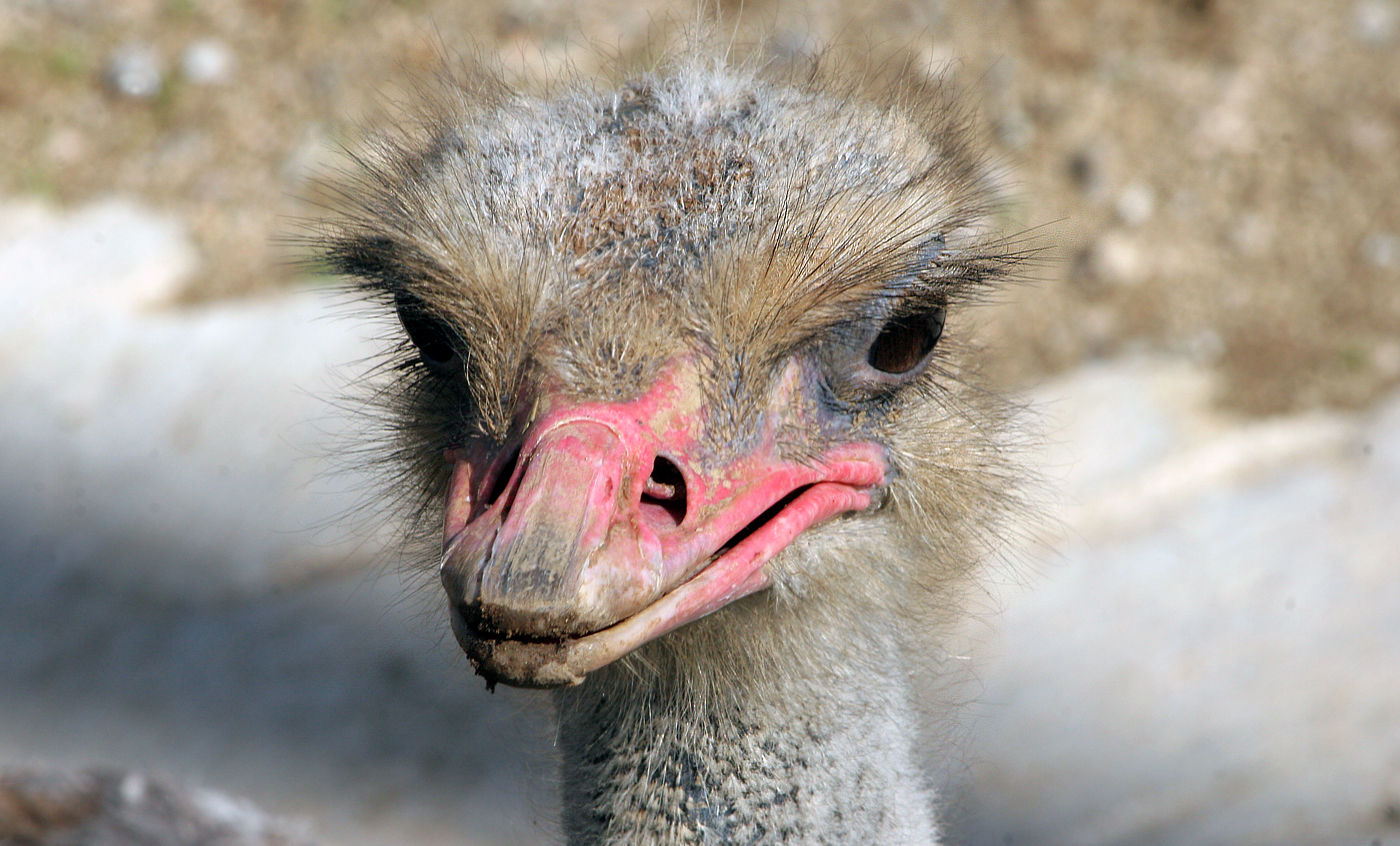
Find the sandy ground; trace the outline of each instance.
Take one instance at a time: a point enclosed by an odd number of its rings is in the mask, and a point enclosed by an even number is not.
[[[0,4],[0,191],[76,204],[116,194],[135,196],[184,220],[194,238],[198,264],[181,286],[188,300],[240,295],[293,283],[298,275],[282,242],[298,218],[317,217],[344,158],[336,152],[386,120],[446,63],[474,55],[528,88],[568,74],[618,76],[617,66],[645,69],[710,21],[736,55],[780,70],[801,68],[818,57],[863,77],[880,67],[951,76],[983,117],[985,142],[997,160],[1006,203],[1002,224],[1042,249],[1035,286],[1020,291],[990,319],[991,369],[1006,384],[1024,386],[1096,357],[1140,350],[1189,356],[1220,374],[1218,403],[1256,415],[1320,407],[1363,408],[1400,382],[1400,140],[1400,3],[1395,0],[777,0],[578,0],[3,0]]]
[[[550,731],[540,699],[504,689],[488,697],[449,641],[429,577],[397,570],[382,519],[356,508],[373,483],[344,450],[363,418],[334,397],[376,347],[377,327],[331,292],[314,289],[233,303],[172,307],[189,266],[190,240],[175,222],[129,203],[108,202],[66,214],[24,203],[0,212],[0,420],[0,585],[0,763],[71,768],[95,763],[147,771],[244,796],[327,844],[552,843]],[[937,752],[955,763],[948,791],[952,843],[995,844],[1400,843],[1400,557],[1400,395],[1361,412],[1320,411],[1255,420],[1215,410],[1213,375],[1187,359],[1141,356],[1094,363],[1034,391],[1050,445],[1038,461],[1065,496],[1054,512],[1062,541],[1024,550],[1021,563],[1003,570],[965,635],[978,683],[961,715],[971,732],[962,746]]]

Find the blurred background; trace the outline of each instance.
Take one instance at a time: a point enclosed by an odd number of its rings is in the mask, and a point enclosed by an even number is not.
[[[549,725],[537,696],[480,690],[446,632],[430,579],[401,570],[394,524],[373,508],[373,469],[353,445],[362,426],[353,386],[387,329],[305,273],[286,237],[315,217],[351,146],[454,54],[484,57],[521,85],[654,63],[699,23],[738,33],[736,54],[782,67],[823,55],[858,72],[892,62],[953,78],[978,111],[998,168],[1004,227],[1042,249],[1030,275],[982,312],[988,381],[1035,406],[1054,540],[1029,543],[996,572],[963,637],[974,680],[957,699],[965,729],[940,752],[952,843],[1400,843],[1400,341],[1400,3],[1395,0],[938,0],[858,3],[481,0],[0,0],[0,769],[102,766],[141,770],[247,797],[308,837],[327,843],[548,843],[554,838]]]

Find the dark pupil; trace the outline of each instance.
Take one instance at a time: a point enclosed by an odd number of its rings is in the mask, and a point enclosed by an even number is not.
[[[417,348],[425,363],[436,365],[447,364],[456,355],[448,329],[439,320],[415,314],[400,312],[400,320],[411,341]]]
[[[867,360],[870,366],[879,371],[892,374],[906,373],[919,365],[933,349],[942,333],[945,320],[945,309],[937,308],[931,311],[894,318],[886,323],[868,351]]]

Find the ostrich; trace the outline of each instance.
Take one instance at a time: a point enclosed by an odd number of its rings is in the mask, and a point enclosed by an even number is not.
[[[874,98],[822,72],[794,83],[697,58],[679,59],[606,92],[576,82],[547,97],[523,96],[485,73],[435,100],[415,129],[370,145],[344,194],[350,207],[322,236],[324,260],[397,316],[403,337],[382,393],[393,412],[393,451],[441,537],[440,575],[455,636],[486,684],[555,689],[565,836],[569,844],[929,844],[938,841],[934,796],[920,767],[918,681],[938,656],[937,639],[1016,493],[1006,447],[1007,408],[965,379],[972,359],[965,309],[1009,273],[1019,257],[990,227],[995,200],[965,112],[938,84],[912,83]]]

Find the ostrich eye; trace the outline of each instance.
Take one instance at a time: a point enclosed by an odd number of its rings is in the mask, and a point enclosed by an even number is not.
[[[946,310],[941,306],[931,310],[893,318],[884,325],[867,352],[867,363],[876,370],[889,374],[898,375],[910,372],[920,365],[929,355],[941,336],[946,318]]]
[[[459,357],[454,343],[454,333],[445,321],[425,314],[411,303],[400,301],[397,308],[399,320],[410,340],[416,347],[423,362],[432,369],[444,369],[452,367]]]

